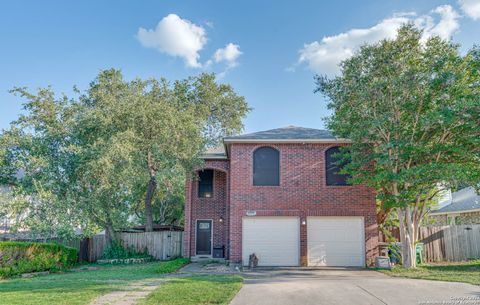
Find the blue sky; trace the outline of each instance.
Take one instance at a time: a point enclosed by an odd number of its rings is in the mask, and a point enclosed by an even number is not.
[[[350,55],[363,43],[394,36],[395,30],[403,22],[412,21],[425,31],[425,35],[439,35],[462,44],[463,53],[474,44],[480,44],[480,0],[442,1],[432,0],[316,1],[76,1],[2,1],[0,7],[0,128],[6,128],[21,112],[22,100],[9,94],[8,90],[15,86],[26,86],[31,89],[52,85],[56,91],[71,94],[73,84],[84,90],[100,70],[113,67],[121,69],[128,80],[135,77],[165,77],[171,80],[180,79],[206,71],[219,73],[223,82],[232,84],[238,93],[245,96],[253,110],[245,120],[246,133],[290,125],[318,128],[323,128],[322,118],[328,115],[325,99],[314,93],[313,76],[317,73],[338,74],[337,63]]]

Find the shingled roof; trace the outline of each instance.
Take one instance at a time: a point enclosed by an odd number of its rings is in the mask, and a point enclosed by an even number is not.
[[[304,140],[331,140],[335,141],[340,140],[333,135],[331,131],[325,130],[308,128],[293,126],[289,126],[287,127],[274,129],[252,133],[235,136],[225,137],[224,140],[226,142],[234,142],[238,140]]]
[[[459,213],[463,213],[475,211],[480,210],[480,195],[478,195],[473,187],[468,187],[453,193],[452,194],[452,198],[451,203],[438,210],[433,211],[431,214],[442,214]]]
[[[226,159],[228,152],[230,143],[251,143],[249,142],[257,143],[268,142],[272,143],[313,142],[348,142],[347,139],[338,138],[333,135],[331,131],[325,130],[292,126],[274,129],[252,133],[235,136],[224,137],[224,145],[217,147],[207,149],[201,157],[205,159]]]

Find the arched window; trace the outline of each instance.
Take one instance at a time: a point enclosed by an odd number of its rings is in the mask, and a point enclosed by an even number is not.
[[[198,197],[201,198],[211,198],[213,195],[213,181],[214,171],[210,169],[206,169],[198,172],[199,176],[198,185]]]
[[[326,182],[327,186],[344,186],[348,185],[347,181],[350,175],[346,174],[341,174],[339,173],[342,168],[342,161],[340,156],[341,152],[339,147],[332,147],[325,152],[326,172]]]
[[[279,151],[273,148],[269,147],[263,147],[256,149],[253,155],[253,186],[279,186],[279,176],[280,172],[279,155]]]

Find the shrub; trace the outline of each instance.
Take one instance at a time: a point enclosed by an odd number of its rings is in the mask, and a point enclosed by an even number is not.
[[[56,270],[63,269],[76,263],[78,259],[78,250],[58,244],[48,243],[22,242],[9,241],[5,242],[0,242],[0,277],[6,277],[23,273]]]
[[[116,241],[112,241],[112,244],[104,249],[102,256],[102,259],[118,259],[141,258],[151,258],[151,256],[144,252],[144,253],[137,252],[132,246],[125,248],[118,242]]]

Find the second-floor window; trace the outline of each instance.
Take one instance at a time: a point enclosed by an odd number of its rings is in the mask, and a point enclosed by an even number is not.
[[[279,155],[279,151],[271,147],[262,147],[255,150],[253,156],[253,186],[279,186],[280,164]]]
[[[199,171],[198,192],[198,197],[201,198],[209,198],[213,197],[213,177],[214,171],[210,169],[206,169],[206,170]]]
[[[341,174],[340,172],[344,163],[344,162],[341,158],[341,152],[339,147],[332,147],[325,152],[326,179],[327,186],[343,186],[350,185],[346,182],[351,176],[347,174]],[[343,165],[342,162],[343,161]]]

